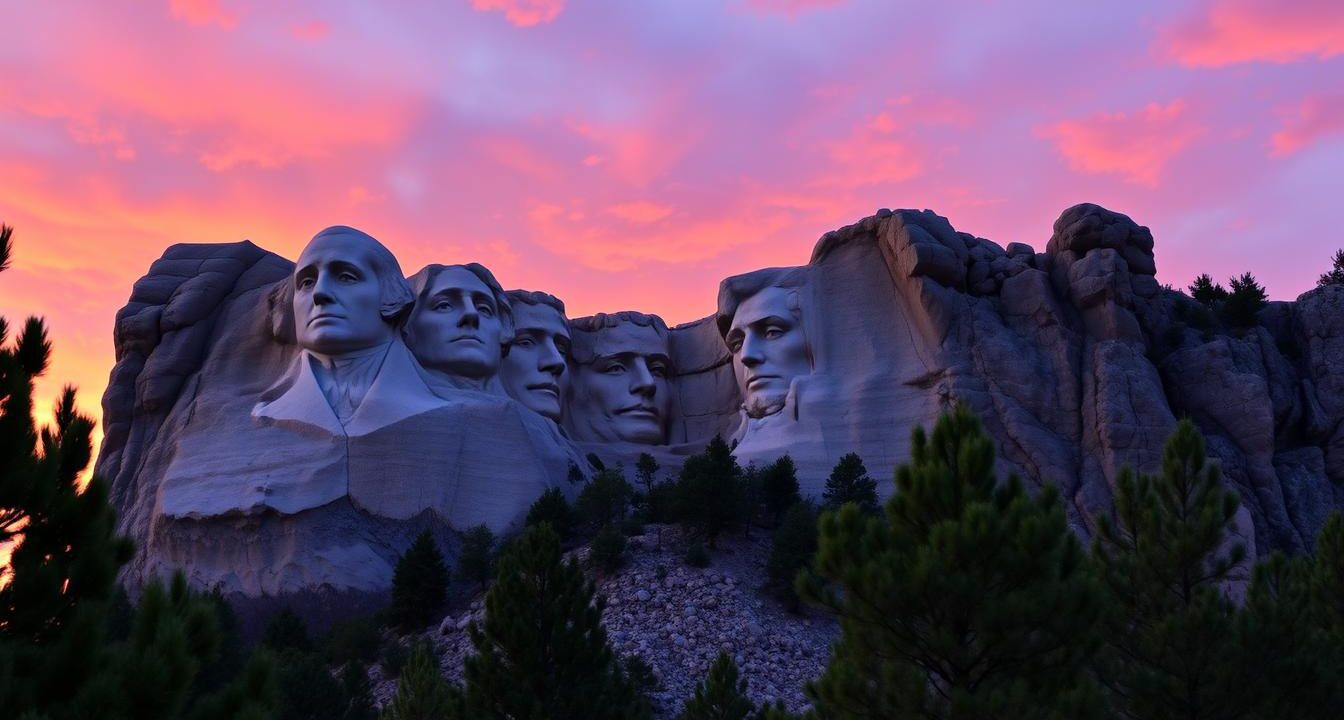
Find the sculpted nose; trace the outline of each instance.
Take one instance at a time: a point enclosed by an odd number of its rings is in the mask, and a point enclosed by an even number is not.
[[[565,359],[554,345],[548,342],[544,344],[543,350],[538,359],[538,368],[541,372],[551,374],[558,377],[563,373],[566,367]]]
[[[652,398],[656,390],[654,379],[648,368],[647,364],[644,360],[640,359],[634,362],[630,375],[631,381],[630,390],[631,394],[638,395],[648,398]]]
[[[324,305],[332,303],[336,300],[330,286],[331,282],[329,278],[326,274],[321,274],[316,280],[313,289],[313,302],[317,305]]]
[[[745,367],[752,368],[764,363],[764,355],[760,343],[753,338],[749,336],[743,342],[739,356],[740,361]]]
[[[468,306],[464,310],[458,324],[463,327],[479,328],[479,313],[474,307]]]

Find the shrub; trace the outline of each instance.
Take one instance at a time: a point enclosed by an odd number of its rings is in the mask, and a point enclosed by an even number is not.
[[[312,645],[306,625],[290,607],[286,606],[271,618],[263,634],[262,644],[276,651],[292,650],[307,651],[311,649]]]
[[[399,680],[396,696],[383,712],[382,720],[426,720],[455,718],[462,717],[462,697],[442,677],[438,661],[428,640],[421,639],[414,646]]]
[[[793,612],[800,608],[800,600],[795,588],[795,579],[799,571],[810,566],[817,550],[817,519],[815,511],[809,503],[799,502],[792,506],[785,514],[775,533],[767,567],[770,588]]]
[[[732,658],[721,651],[704,680],[698,683],[694,690],[694,695],[686,704],[677,720],[746,720],[755,709],[754,704],[746,697],[747,681],[739,678],[738,670]]]
[[[678,500],[676,484],[670,481],[662,481],[654,484],[650,489],[646,497],[646,516],[648,521],[654,523],[669,523],[677,520]]]
[[[346,618],[336,622],[328,633],[322,644],[323,653],[329,662],[335,665],[342,665],[354,661],[368,665],[377,659],[381,637],[376,619],[368,616]]]
[[[627,543],[625,535],[613,525],[605,525],[595,536],[590,546],[591,550],[590,561],[603,572],[608,574],[617,570],[623,562]]]

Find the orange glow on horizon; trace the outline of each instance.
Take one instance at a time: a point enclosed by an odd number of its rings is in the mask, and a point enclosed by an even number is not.
[[[1261,0],[1200,0],[1177,7],[1151,0],[1116,8],[1029,9],[984,2],[969,12],[919,4],[905,11],[906,32],[893,34],[889,6],[864,0],[752,0],[634,7],[548,0],[474,0],[353,8],[313,2],[269,4],[245,0],[164,0],[130,6],[32,4],[0,10],[11,34],[0,67],[0,221],[16,227],[14,267],[0,276],[0,313],[14,324],[30,314],[46,316],[54,347],[52,366],[36,387],[36,408],[44,420],[64,383],[78,385],[80,410],[96,418],[113,359],[112,320],[150,264],[175,242],[252,242],[291,259],[318,228],[339,223],[362,227],[393,249],[408,274],[431,262],[481,261],[507,286],[552,291],[577,315],[622,309],[653,311],[675,325],[711,314],[720,278],[760,267],[805,263],[818,236],[886,207],[932,208],[966,233],[1043,248],[1057,214],[1079,201],[1102,203],[1154,229],[1160,280],[1181,288],[1202,271],[1221,279],[1251,269],[1275,298],[1290,299],[1310,288],[1341,241],[1330,234],[1344,162],[1344,5],[1314,0],[1284,5]]]

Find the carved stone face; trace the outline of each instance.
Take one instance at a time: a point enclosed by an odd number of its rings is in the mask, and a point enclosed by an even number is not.
[[[460,376],[474,378],[486,378],[494,375],[500,367],[502,326],[495,298],[491,290],[473,273],[463,267],[447,267],[439,273],[425,293],[423,301],[416,304],[408,324],[412,352],[425,367]]]
[[[375,347],[393,339],[395,331],[381,316],[381,288],[372,255],[376,242],[366,236],[351,234],[336,234],[317,237],[300,253],[293,278],[294,284],[293,308],[297,340],[301,347],[320,355],[336,356]]]
[[[779,412],[783,408],[793,378],[811,373],[811,364],[806,339],[791,304],[791,290],[777,287],[767,287],[738,305],[725,339],[733,357],[734,373],[744,401],[744,407],[749,417],[759,418]]]
[[[592,361],[575,364],[570,410],[575,439],[591,441],[622,441],[646,444],[663,444],[666,440],[666,430],[670,407],[670,358],[667,341],[651,327],[626,322],[591,334]]]
[[[549,305],[515,302],[513,306],[515,326],[515,336],[501,365],[500,376],[506,392],[526,407],[546,417],[559,422],[562,410],[562,400],[566,395],[569,378],[567,363],[570,350],[570,334],[567,321],[559,311]]]

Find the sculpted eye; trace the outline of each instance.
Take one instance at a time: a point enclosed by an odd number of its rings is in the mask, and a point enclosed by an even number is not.
[[[311,277],[305,277],[298,280],[297,284],[297,288],[305,290],[310,289],[315,285],[315,279]]]
[[[441,312],[445,312],[452,309],[452,305],[446,300],[438,300],[432,307],[433,310]]]
[[[344,271],[338,276],[339,280],[347,284],[359,282],[361,278],[356,274],[349,271]]]
[[[514,344],[519,347],[531,347],[535,345],[535,342],[530,338],[526,337],[522,337],[517,339]]]
[[[600,372],[610,375],[619,375],[624,373],[626,369],[621,363],[613,363],[600,369]]]
[[[661,363],[654,363],[649,366],[649,370],[651,375],[658,378],[666,378],[668,375],[668,371],[667,366]]]
[[[763,335],[768,339],[778,339],[787,333],[787,329],[780,326],[769,326]]]
[[[478,313],[487,317],[492,317],[494,313],[493,308],[488,305],[484,304],[479,304],[475,307]]]

